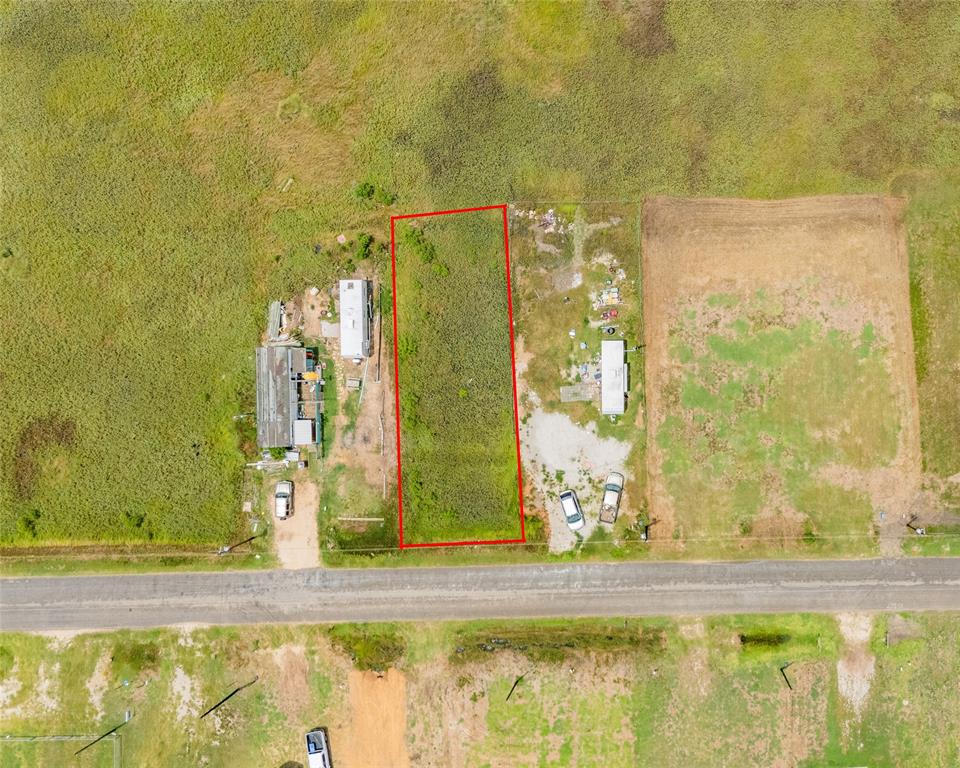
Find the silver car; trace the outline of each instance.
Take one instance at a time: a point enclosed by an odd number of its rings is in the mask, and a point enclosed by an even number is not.
[[[624,475],[614,472],[609,474],[605,482],[599,518],[601,523],[612,524],[616,521],[621,500],[624,484]]]
[[[274,496],[275,500],[275,513],[277,518],[282,520],[287,518],[293,513],[293,500],[294,486],[292,482],[284,480],[277,483]]]

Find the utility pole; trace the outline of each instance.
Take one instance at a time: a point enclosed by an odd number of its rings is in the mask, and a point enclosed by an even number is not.
[[[133,715],[131,711],[127,710],[125,714],[125,720],[105,733],[98,737],[75,752],[75,756],[79,755],[79,754],[115,733],[128,722],[129,722]]]
[[[258,681],[260,675],[257,675],[250,681],[236,688],[226,696],[202,714],[199,719],[202,719],[213,712],[242,690],[252,685]]]

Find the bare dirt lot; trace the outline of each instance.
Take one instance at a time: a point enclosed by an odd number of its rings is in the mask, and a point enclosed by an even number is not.
[[[332,744],[338,766],[345,768],[405,768],[410,765],[406,743],[406,679],[401,671],[392,668],[383,673],[352,670],[348,677],[351,718],[347,738],[342,742]]]
[[[724,433],[711,432],[705,406],[696,417],[701,420],[678,427],[691,400],[715,404],[725,382],[710,378],[721,366],[709,370],[706,379],[696,380],[699,361],[725,343],[719,358],[725,364],[756,352],[747,342],[773,329],[784,337],[795,328],[812,328],[832,345],[862,333],[868,354],[877,354],[877,369],[888,381],[896,419],[889,431],[892,458],[881,461],[824,459],[812,469],[821,473],[818,499],[827,485],[863,495],[873,507],[881,537],[895,538],[903,528],[902,517],[916,501],[920,479],[919,425],[902,199],[874,196],[833,196],[776,201],[653,198],[644,205],[642,240],[646,391],[650,431],[648,442],[649,499],[653,515],[662,523],[650,532],[654,537],[670,537],[677,527],[708,527],[668,486],[669,463],[678,477],[684,454],[668,455],[667,418],[676,435],[684,429],[705,445]],[[783,479],[761,461],[766,488],[760,514],[766,532],[801,530],[795,499],[784,500]],[[754,400],[720,402],[717,411],[735,411],[745,404],[765,417],[763,398],[770,380],[778,386],[802,430],[809,415],[797,401],[804,396],[776,370],[756,388]],[[829,457],[830,441],[859,440],[856,429],[827,424],[810,430],[811,443]],[[747,489],[751,467],[736,466],[739,454],[734,454],[733,466],[715,468]],[[819,397],[829,403],[835,376],[829,372],[814,384]],[[862,371],[868,363],[853,363],[851,392],[863,385]],[[754,434],[761,452],[769,447],[770,434]],[[698,490],[703,497],[711,487],[705,482]]]
[[[315,568],[320,566],[317,527],[318,491],[316,484],[303,478],[299,477],[294,479],[295,486],[294,499],[294,514],[284,520],[277,520],[274,514],[275,526],[275,540],[280,566],[285,569],[298,569]]]

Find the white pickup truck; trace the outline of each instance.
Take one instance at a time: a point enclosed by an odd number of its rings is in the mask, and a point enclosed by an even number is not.
[[[605,482],[599,518],[600,522],[612,525],[616,521],[624,485],[624,475],[615,472],[609,474]]]

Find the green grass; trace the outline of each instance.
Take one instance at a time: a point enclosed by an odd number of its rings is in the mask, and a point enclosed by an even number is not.
[[[511,359],[502,212],[493,210],[419,219],[416,227],[400,221],[396,231],[397,300],[401,449],[403,471],[404,541],[409,543],[520,538]]]
[[[907,213],[908,237],[911,271],[911,302],[920,407],[922,453],[925,470],[946,478],[960,471],[960,380],[954,362],[960,358],[960,271],[960,245],[956,236],[957,222],[960,217],[960,176],[953,175],[940,178],[917,174],[906,174],[897,180],[897,191],[910,195],[911,201]]]
[[[656,437],[663,456],[663,471],[684,537],[744,536],[763,545],[798,538],[813,551],[870,551],[874,542],[871,528],[872,508],[865,494],[835,486],[814,477],[820,468],[830,464],[859,469],[887,466],[896,453],[898,428],[895,399],[885,361],[886,350],[870,324],[857,337],[808,319],[787,327],[775,320],[777,309],[764,310],[774,298],[759,294],[741,302],[727,296],[707,297],[707,309],[688,308],[670,337],[674,372],[664,385],[666,415]],[[771,532],[759,518],[764,512],[778,523]],[[802,515],[802,526],[786,521],[794,513]],[[715,307],[725,307],[718,321]]]
[[[8,1],[0,12],[3,188],[0,209],[0,368],[0,542],[26,544],[79,541],[216,543],[242,529],[238,492],[245,439],[232,416],[252,410],[252,355],[269,300],[331,281],[356,267],[357,249],[336,247],[335,236],[367,231],[384,243],[389,213],[528,199],[640,199],[649,194],[779,197],[802,194],[902,191],[914,196],[908,216],[926,468],[946,477],[960,469],[955,375],[957,262],[952,231],[958,182],[940,172],[960,166],[957,71],[958,9],[954,4],[669,2],[640,14],[631,5],[518,3],[504,6],[370,2],[55,4]],[[914,170],[930,183],[897,185]],[[354,194],[364,181],[375,190],[371,199]]]
[[[407,743],[411,764],[434,764],[431,754],[460,754],[466,766],[635,766],[655,755],[658,767],[793,764],[811,768],[864,765],[880,768],[952,768],[960,757],[960,713],[955,687],[960,671],[959,616],[955,614],[903,614],[913,628],[907,637],[885,645],[890,616],[878,615],[867,650],[876,660],[863,710],[857,717],[838,691],[837,663],[847,649],[834,617],[817,615],[743,615],[673,620],[652,618],[515,621],[491,620],[464,623],[231,627],[85,634],[66,640],[18,634],[0,635],[0,670],[10,694],[0,719],[0,735],[43,735],[104,732],[131,709],[135,716],[123,729],[123,762],[149,768],[172,765],[277,765],[303,761],[302,732],[321,723],[331,728],[334,761],[350,736],[349,670],[398,666],[405,676]],[[0,766],[54,765],[66,755],[58,746],[14,744],[0,739]],[[259,681],[230,700],[214,718],[198,719],[200,712],[257,673]],[[94,751],[83,764],[109,765],[110,751]],[[185,710],[181,701],[184,675],[191,695]],[[788,689],[779,669],[790,662],[785,671],[794,689]],[[89,688],[101,691],[99,712]]]

